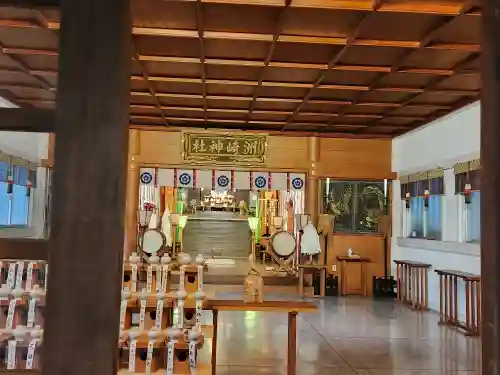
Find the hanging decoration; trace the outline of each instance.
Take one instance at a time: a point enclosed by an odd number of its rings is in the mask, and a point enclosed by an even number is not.
[[[406,209],[409,210],[410,210],[411,204],[411,195],[408,191],[405,195],[405,201]]]
[[[424,193],[424,207],[427,208],[429,207],[429,200],[430,194],[429,190],[425,190]]]
[[[472,189],[471,184],[467,183],[466,185],[465,183],[464,191],[463,196],[464,194],[464,200],[465,204],[469,204],[471,203],[471,199]]]

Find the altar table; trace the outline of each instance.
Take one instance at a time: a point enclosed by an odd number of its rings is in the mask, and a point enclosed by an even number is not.
[[[218,315],[218,311],[248,311],[269,312],[280,313],[278,312],[288,313],[288,340],[287,363],[287,375],[296,375],[297,346],[296,348],[297,331],[296,322],[297,314],[301,312],[317,312],[318,310],[315,304],[309,302],[291,301],[265,301],[262,303],[246,303],[242,300],[210,300],[206,308],[207,309],[213,310],[213,329],[212,352],[212,375],[216,374],[217,337]]]

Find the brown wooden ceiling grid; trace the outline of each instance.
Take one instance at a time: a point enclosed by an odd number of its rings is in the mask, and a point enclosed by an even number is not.
[[[131,75],[131,123],[142,128],[171,127],[229,128],[305,134],[315,132],[330,136],[363,137],[394,137],[478,99],[480,86],[479,66],[480,50],[479,37],[480,9],[477,1],[441,0],[245,0],[133,0],[134,63]],[[57,32],[59,28],[58,10],[0,8],[0,92],[8,92],[9,99],[26,106],[54,108],[57,82]]]

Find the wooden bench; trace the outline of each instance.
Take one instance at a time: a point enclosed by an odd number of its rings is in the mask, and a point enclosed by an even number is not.
[[[397,298],[399,302],[419,310],[428,310],[428,271],[431,266],[430,264],[404,260],[395,260],[394,262],[397,267]]]
[[[481,317],[481,287],[480,283],[481,279],[480,275],[454,270],[434,270],[439,275],[440,283],[440,306],[439,315],[440,317],[439,324],[453,326],[464,330],[466,335],[480,335]],[[464,280],[465,288],[465,322],[460,321],[459,316],[458,279]]]

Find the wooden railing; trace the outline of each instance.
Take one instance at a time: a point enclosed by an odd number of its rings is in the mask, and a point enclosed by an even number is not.
[[[397,267],[397,300],[404,304],[419,310],[428,310],[428,271],[431,265],[429,264],[404,260],[395,260],[394,262]]]
[[[468,335],[479,335],[481,323],[481,284],[480,286],[481,276],[465,272],[453,270],[436,270],[435,272],[439,275],[440,283],[440,308],[439,315],[440,317],[439,324],[454,326],[463,330]],[[459,314],[458,279],[464,280],[465,288],[465,322],[460,321]]]

